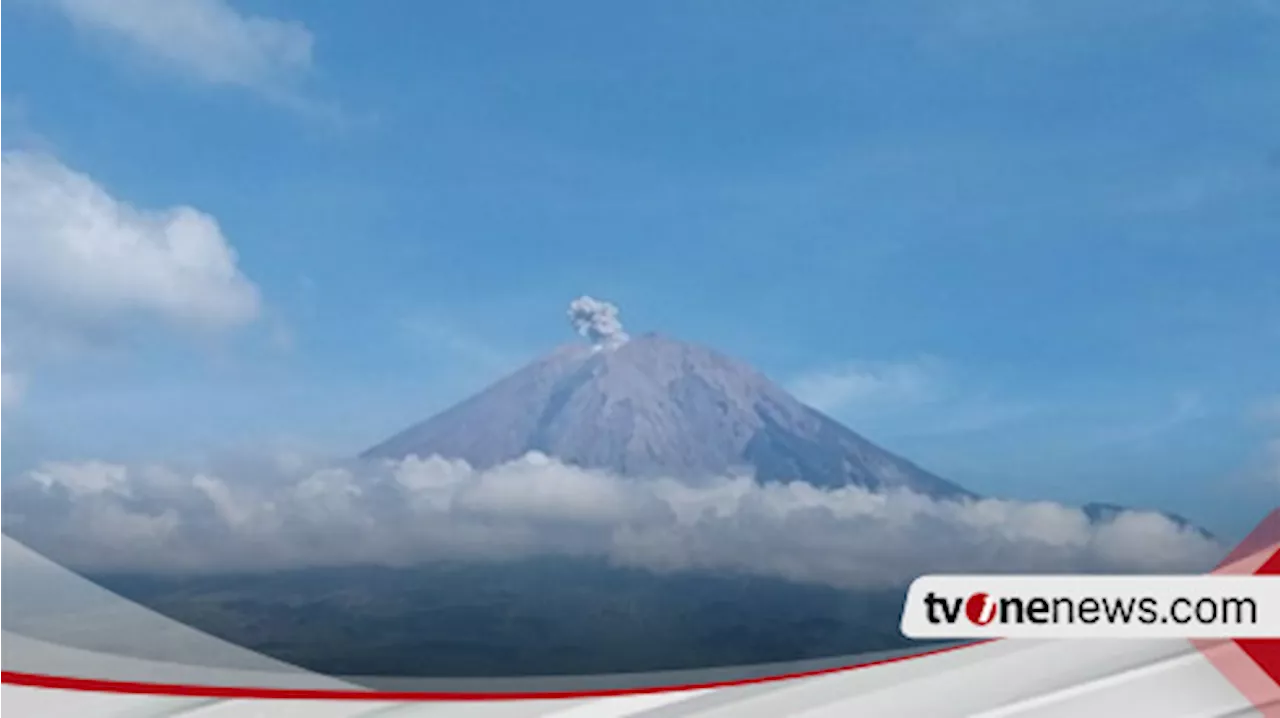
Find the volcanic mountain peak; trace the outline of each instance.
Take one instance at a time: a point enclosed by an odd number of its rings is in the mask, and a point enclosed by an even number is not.
[[[389,439],[364,455],[373,458],[437,455],[462,459],[479,468],[491,467],[537,451],[572,465],[606,470],[628,476],[668,476],[690,480],[748,470],[760,481],[803,481],[822,487],[856,485],[871,489],[905,488],[936,496],[970,496],[968,492],[880,448],[840,424],[800,402],[758,372],[711,349],[656,334],[629,338],[618,332],[594,347],[575,345],[563,346],[456,406]]]

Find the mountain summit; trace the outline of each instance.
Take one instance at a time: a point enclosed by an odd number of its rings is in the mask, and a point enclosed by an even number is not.
[[[802,481],[820,487],[858,486],[872,490],[901,488],[936,497],[967,497],[973,494],[879,447],[829,417],[805,405],[758,372],[710,349],[652,333],[632,338],[622,333],[612,305],[603,304],[608,322],[593,323],[582,315],[597,306],[578,301],[569,316],[595,346],[567,345],[530,364],[478,394],[366,451],[363,458],[398,458],[435,455],[464,460],[478,468],[488,468],[537,451],[568,464],[637,477],[663,476],[691,480],[745,471],[761,482]]]

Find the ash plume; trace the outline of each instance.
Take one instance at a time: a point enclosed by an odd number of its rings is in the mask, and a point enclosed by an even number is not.
[[[569,306],[567,315],[575,330],[594,345],[604,347],[618,346],[629,339],[618,317],[619,309],[611,303],[586,296],[582,296],[572,301]]]

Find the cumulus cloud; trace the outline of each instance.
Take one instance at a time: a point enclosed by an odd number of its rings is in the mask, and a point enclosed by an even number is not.
[[[120,327],[143,319],[200,329],[226,329],[255,319],[260,311],[259,291],[239,270],[237,256],[213,217],[185,205],[158,211],[140,210],[115,198],[85,174],[72,170],[49,155],[16,151],[3,154],[3,231],[8,262],[3,265],[3,302],[13,335],[20,335],[21,346],[6,340],[6,351],[30,352],[37,339],[60,346],[103,336]]]
[[[223,0],[55,0],[53,5],[78,27],[123,42],[134,51],[171,69],[208,83],[235,86],[270,92],[278,91],[311,67],[313,36],[300,22],[243,14]]]
[[[52,463],[5,481],[5,531],[73,567],[90,569],[223,571],[362,564],[405,565],[436,560],[498,560],[550,554],[595,558],[656,571],[731,571],[853,588],[901,585],[922,573],[945,571],[1043,572],[1070,571],[1178,572],[1209,569],[1222,552],[1217,543],[1156,513],[1127,512],[1093,523],[1078,509],[1050,503],[1025,503],[990,499],[952,502],[906,493],[875,494],[853,487],[829,490],[802,483],[761,485],[748,476],[727,476],[694,485],[670,479],[634,480],[568,466],[536,453],[487,471],[436,457],[369,463],[259,462],[255,471],[185,471],[158,465],[131,466],[99,462]]]
[[[569,306],[567,315],[576,332],[598,346],[615,346],[625,342],[630,338],[624,331],[618,316],[618,308],[613,304],[587,296],[582,296],[572,301]]]

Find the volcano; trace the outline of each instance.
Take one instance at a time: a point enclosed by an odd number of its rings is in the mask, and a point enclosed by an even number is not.
[[[744,472],[763,482],[801,481],[823,488],[855,486],[875,491],[904,489],[938,498],[967,498],[974,494],[882,448],[829,417],[801,402],[753,368],[705,347],[653,333],[601,343],[567,345],[509,375],[478,394],[364,452],[363,459],[401,459],[411,455],[461,459],[482,470],[536,451],[571,465],[633,477],[671,477],[689,481]]]

